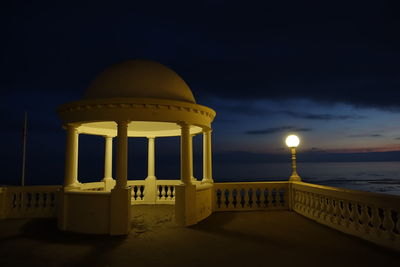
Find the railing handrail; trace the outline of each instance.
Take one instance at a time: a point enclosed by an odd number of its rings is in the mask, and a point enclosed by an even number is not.
[[[218,187],[219,186],[239,185],[251,185],[249,186],[260,184],[282,184],[282,185],[290,183],[289,181],[275,181],[277,182],[271,181],[267,181],[265,182],[228,182],[214,183],[214,185]]]
[[[179,185],[181,182],[181,180],[156,180],[157,185]]]
[[[127,183],[127,185],[145,185],[145,180],[128,180]]]
[[[38,185],[34,185],[32,186],[7,186],[1,187],[4,191],[9,192],[24,192],[28,191],[33,192],[55,192],[61,190],[62,186],[58,185],[44,185],[46,186]]]
[[[102,182],[95,182],[81,183],[81,188],[87,188],[96,187],[100,187],[104,186],[104,182],[100,181]]]
[[[72,189],[74,190],[69,190],[64,192],[64,194],[74,194],[89,195],[93,194],[102,195],[110,195],[111,193],[112,192],[102,191],[85,191],[77,189]]]
[[[325,194],[325,195],[346,200],[362,203],[367,203],[371,204],[375,206],[395,208],[393,207],[400,207],[400,196],[387,194],[378,193],[347,189],[340,188],[321,185],[317,185],[308,183],[300,182],[291,182],[294,189],[298,188],[301,189],[303,188],[313,193]]]

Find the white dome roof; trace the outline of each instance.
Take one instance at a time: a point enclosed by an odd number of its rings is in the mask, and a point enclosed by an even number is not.
[[[190,89],[183,79],[175,72],[162,64],[148,60],[130,60],[112,65],[95,78],[91,85],[87,90],[85,96],[86,99],[112,98],[149,98],[173,100],[196,103],[195,99]]]

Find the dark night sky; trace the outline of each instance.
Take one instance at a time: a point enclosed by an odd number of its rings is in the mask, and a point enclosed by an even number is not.
[[[2,121],[0,132],[2,175],[0,183],[15,183],[20,174],[21,132],[24,110],[29,113],[28,166],[28,183],[41,181],[61,183],[63,174],[65,135],[55,111],[60,104],[80,98],[92,79],[107,66],[126,59],[143,58],[155,60],[172,68],[189,84],[199,104],[210,106],[218,112],[214,125],[214,170],[220,162],[266,162],[286,160],[288,152],[283,143],[284,137],[291,132],[301,136],[300,159],[306,161],[375,161],[400,159],[400,50],[400,18],[397,7],[385,1],[320,1],[312,4],[298,1],[260,1],[256,4],[249,1],[210,1],[175,3],[170,1],[88,2],[76,4],[57,1],[9,1],[8,6],[1,7],[2,51],[0,85],[1,91],[0,114]],[[92,168],[102,162],[103,144],[101,138],[83,135],[80,140],[80,177],[97,180],[102,174],[101,168]],[[179,139],[172,138],[157,142],[158,172],[170,178],[179,172]],[[131,176],[145,177],[145,140],[130,140]],[[198,137],[195,148],[196,155],[201,152],[201,138]],[[196,158],[196,167],[201,163],[199,154]],[[201,167],[194,169],[198,174]]]

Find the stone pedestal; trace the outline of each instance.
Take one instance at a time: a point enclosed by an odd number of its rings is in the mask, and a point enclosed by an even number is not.
[[[193,225],[197,223],[196,216],[196,186],[191,184],[182,185],[184,184],[175,186],[175,217],[177,225],[182,226],[188,226]]]
[[[105,178],[102,180],[104,183],[104,188],[106,192],[108,192],[112,190],[115,186],[116,182],[113,178]]]
[[[145,188],[144,203],[147,204],[155,204],[156,202],[157,197],[158,193],[158,189],[156,184],[157,182],[157,180],[155,176],[150,176],[145,179]]]
[[[115,188],[111,191],[110,210],[110,235],[125,235],[130,232],[131,208],[131,188],[127,187],[128,188]]]

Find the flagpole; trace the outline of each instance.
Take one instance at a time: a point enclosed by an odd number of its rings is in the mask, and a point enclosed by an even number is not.
[[[25,184],[25,176],[26,154],[26,150],[27,132],[27,112],[25,112],[24,117],[23,137],[23,143],[22,160],[22,169],[21,182],[21,186],[24,186]]]

